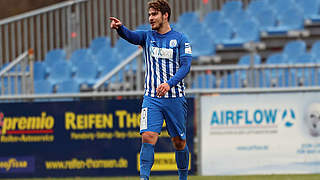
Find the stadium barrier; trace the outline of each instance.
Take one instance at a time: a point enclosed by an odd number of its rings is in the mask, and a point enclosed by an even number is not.
[[[8,95],[17,94],[21,95],[32,94],[34,91],[33,87],[34,73],[33,68],[34,56],[32,48],[31,50],[25,52],[18,56],[15,60],[8,64],[3,68],[2,68],[0,72],[1,86],[1,95]]]
[[[0,142],[1,146],[0,159],[0,178],[7,178],[56,177],[103,176],[136,176],[139,172],[139,155],[141,143],[141,138],[139,133],[140,123],[140,110],[142,98],[134,98],[123,100],[92,100],[65,102],[43,102],[11,103],[0,103]],[[171,140],[164,124],[162,131],[155,149],[155,162],[152,170],[152,174],[172,174],[176,174],[177,170],[174,155],[174,147],[170,146]],[[187,101],[189,105],[188,110],[187,129],[188,145],[190,149],[193,149],[194,117],[194,107],[192,98],[188,98]],[[190,164],[189,168],[190,174],[195,174],[195,151],[191,151],[190,156]]]

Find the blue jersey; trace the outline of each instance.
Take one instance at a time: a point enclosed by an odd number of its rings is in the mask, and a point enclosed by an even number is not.
[[[184,97],[185,93],[184,91],[185,89],[183,78],[186,76],[190,69],[192,56],[191,58],[192,51],[191,50],[191,46],[186,37],[182,34],[173,30],[163,34],[151,30],[147,31],[130,31],[122,25],[117,31],[121,37],[125,39],[131,43],[142,46],[144,50],[145,66],[146,67],[145,74],[145,96],[156,97],[156,88],[161,84],[167,82],[171,88],[165,95],[164,98]]]

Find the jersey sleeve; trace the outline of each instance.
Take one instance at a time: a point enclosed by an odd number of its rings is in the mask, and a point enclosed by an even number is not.
[[[184,56],[191,57],[192,57],[192,52],[191,45],[186,36],[182,35],[181,38],[179,45],[179,56],[182,57],[186,57]]]
[[[192,53],[191,46],[189,42],[185,36],[182,36],[182,37],[179,44],[179,60],[180,66],[178,70],[173,77],[168,80],[167,83],[169,84],[170,88],[177,85],[180,81],[182,81],[189,72],[190,70],[192,58]]]
[[[146,35],[146,31],[132,31],[128,29],[124,26],[122,24],[117,30],[119,36],[123,38],[129,42],[136,45],[141,45],[142,47],[145,43]]]

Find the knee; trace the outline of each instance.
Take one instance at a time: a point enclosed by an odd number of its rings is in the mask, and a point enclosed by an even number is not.
[[[142,135],[142,143],[147,143],[155,145],[157,141],[158,137],[158,133],[154,132],[143,132]]]
[[[176,138],[172,138],[172,141],[174,146],[176,150],[183,150],[185,148],[186,144],[186,140],[183,140],[179,137],[174,137]]]

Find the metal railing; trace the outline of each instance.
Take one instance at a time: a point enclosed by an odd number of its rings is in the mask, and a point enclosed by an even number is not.
[[[34,90],[33,83],[34,76],[33,78],[33,50],[30,50],[25,52],[20,55],[16,59],[6,66],[2,68],[0,72],[1,88],[1,95],[22,95],[33,94]]]

